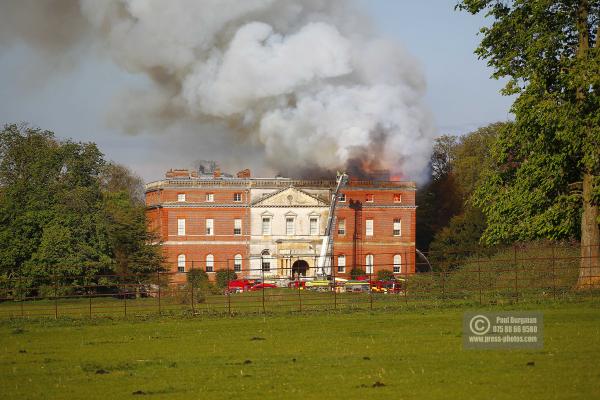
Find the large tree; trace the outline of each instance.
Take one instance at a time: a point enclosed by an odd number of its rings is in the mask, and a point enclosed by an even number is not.
[[[491,22],[490,26],[481,29],[482,39],[476,53],[495,69],[494,77],[508,79],[503,93],[517,96],[511,110],[515,117],[515,123],[504,128],[493,150],[495,165],[489,171],[484,182],[476,191],[475,201],[485,212],[488,224],[483,238],[489,244],[539,238],[580,238],[582,259],[578,287],[600,284],[600,239],[598,205],[600,198],[600,26],[600,0],[462,0],[457,7],[472,13],[485,13]]]
[[[58,283],[67,284],[90,283],[98,273],[146,273],[160,268],[161,260],[158,246],[152,244],[153,238],[147,233],[144,205],[140,198],[141,180],[122,167],[106,163],[96,144],[57,140],[52,132],[16,125],[6,125],[0,132],[0,281],[18,279],[22,286],[32,289]]]

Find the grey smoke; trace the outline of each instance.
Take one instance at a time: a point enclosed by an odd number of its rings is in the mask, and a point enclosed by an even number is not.
[[[228,135],[226,142],[235,147],[251,146],[250,158],[260,148],[266,164],[274,170],[312,169],[335,170],[355,161],[358,154],[364,154],[380,168],[386,168],[405,177],[418,178],[427,167],[433,135],[431,117],[422,103],[426,84],[419,65],[399,44],[375,36],[367,19],[347,1],[338,0],[50,0],[10,0],[3,4],[0,16],[0,46],[19,40],[53,58],[85,47],[104,54],[129,72],[145,74],[153,84],[149,89],[124,92],[111,107],[111,123],[128,132],[149,131],[172,132],[175,126],[218,125],[228,128],[209,133],[199,128],[197,146],[210,134]]]

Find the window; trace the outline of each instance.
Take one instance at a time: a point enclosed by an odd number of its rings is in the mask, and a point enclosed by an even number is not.
[[[346,261],[345,255],[339,255],[338,258],[337,272],[340,273],[345,273]]]
[[[365,259],[366,271],[367,274],[371,274],[373,273],[374,257],[372,254],[368,254]]]
[[[236,254],[234,257],[234,272],[241,272],[242,270],[242,257],[240,254]]]
[[[206,257],[206,272],[214,272],[214,257],[212,254],[208,254]]]
[[[286,235],[294,235],[295,233],[295,228],[294,224],[295,220],[293,217],[286,217]]]
[[[235,219],[234,222],[234,232],[233,230],[234,235],[238,236],[242,234],[242,220],[240,219]]]
[[[242,194],[240,193],[234,193],[234,194],[233,198],[234,202],[241,202],[242,200]]]
[[[263,258],[262,261],[262,271],[266,272],[270,272],[271,268],[271,266],[270,259],[266,258]]]
[[[179,193],[181,194],[177,194],[177,201],[180,202],[185,202],[186,200],[186,195],[183,193]]]
[[[178,272],[182,273],[185,272],[186,256],[183,254],[179,254],[177,260]]]
[[[214,236],[214,220],[212,219],[206,219],[206,235],[212,236],[213,234]]]
[[[393,195],[393,202],[396,203],[401,203],[401,194],[396,193],[396,194]]]
[[[271,265],[270,254],[269,250],[266,249],[261,252],[261,257],[262,271],[266,272],[270,272],[271,268]]]
[[[366,230],[366,236],[373,236],[373,234],[374,224],[372,219],[367,219],[366,222],[365,226]]]
[[[263,217],[262,220],[262,235],[270,235],[271,233],[271,218],[269,217]]]
[[[177,222],[177,231],[179,236],[184,236],[186,233],[186,220],[184,219],[178,219]]]
[[[214,202],[214,194],[212,193],[206,193],[206,202]]]
[[[401,266],[402,264],[401,255],[396,254],[398,255],[394,255],[393,260],[393,272],[396,273],[401,273]]]
[[[346,223],[345,219],[342,219],[338,220],[338,235],[342,236],[345,235],[346,229]]]
[[[338,197],[338,201],[341,202],[345,202],[346,200],[346,195],[344,193],[340,193]]]
[[[309,221],[309,230],[310,230],[309,234],[312,235],[317,235],[319,234],[318,225],[318,218],[314,217],[311,217]]]
[[[374,195],[372,194],[366,194],[366,202],[373,202],[374,200]]]
[[[393,224],[393,236],[401,236],[401,220],[399,219],[394,219]]]

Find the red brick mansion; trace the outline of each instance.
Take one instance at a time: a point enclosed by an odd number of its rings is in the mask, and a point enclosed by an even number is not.
[[[328,217],[331,197],[336,185],[335,180],[303,180],[283,178],[252,178],[249,170],[240,171],[234,178],[215,169],[207,173],[187,170],[169,170],[164,180],[148,183],[146,187],[146,205],[151,229],[157,233],[164,249],[169,271],[174,272],[174,282],[185,281],[185,272],[199,268],[210,274],[222,269],[234,270],[238,276],[251,277],[267,276],[274,277],[314,276]],[[351,178],[341,191],[335,213],[332,252],[329,256],[332,274],[348,278],[353,266],[374,274],[382,268],[397,274],[411,274],[415,272],[415,237],[416,211],[415,198],[416,186],[414,182],[356,180]]]

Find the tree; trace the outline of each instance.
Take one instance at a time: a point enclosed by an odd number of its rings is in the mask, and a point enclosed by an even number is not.
[[[384,269],[377,271],[376,277],[377,275],[377,280],[385,281],[394,280],[395,278],[393,273],[391,270]]]
[[[162,263],[158,247],[147,232],[143,202],[133,198],[131,187],[115,182],[133,182],[136,178],[126,176],[122,167],[112,167],[105,162],[102,154],[95,144],[57,140],[51,132],[25,126],[6,125],[0,132],[0,277],[6,281],[18,276],[23,286],[33,288],[55,283],[68,285],[90,283],[99,273],[143,273],[156,270]],[[117,170],[119,174],[110,172]]]
[[[219,288],[223,289],[228,287],[228,283],[233,280],[237,280],[237,275],[234,271],[221,269],[223,270],[218,270],[216,273],[216,286]]]
[[[417,192],[417,222],[417,247],[426,251],[437,232],[448,223],[453,216],[460,212],[462,203],[452,170],[454,151],[457,137],[446,135],[437,138],[430,161],[432,178],[430,182]]]
[[[115,264],[116,272],[122,275],[126,281],[134,282],[139,284],[147,280],[151,273],[162,269],[163,258],[157,242],[158,238],[148,230],[143,199],[140,195],[143,191],[142,180],[125,167],[114,164],[107,164],[100,174],[103,197],[103,220],[105,224],[104,228],[107,234],[107,239],[110,245],[110,254]]]
[[[23,278],[30,287],[48,284],[52,281],[67,283],[84,283],[89,277],[110,269],[110,259],[106,254],[108,244],[106,234],[96,228],[103,223],[100,215],[102,194],[97,184],[97,177],[104,163],[100,152],[94,144],[76,143],[70,141],[58,142],[50,132],[24,126],[8,125],[0,133],[0,185],[2,189],[0,200],[0,273],[8,278],[18,275]]]
[[[476,191],[475,202],[486,214],[488,224],[483,239],[488,244],[540,238],[556,239],[578,237],[581,241],[581,261],[578,287],[600,284],[600,237],[598,204],[600,199],[600,30],[599,22],[600,0],[519,0],[507,1],[485,0],[462,0],[457,7],[474,14],[484,12],[493,20],[491,26],[482,28],[483,39],[475,52],[495,69],[494,78],[508,77],[503,93],[517,96],[511,109],[516,121],[502,130],[493,150],[495,164]]]
[[[361,268],[357,267],[355,267],[351,269],[350,273],[351,279],[355,279],[361,276],[365,276],[366,274],[365,270]]]
[[[491,163],[490,149],[495,141],[499,133],[508,123],[493,123],[461,136],[451,150],[451,171],[456,189],[454,195],[458,197],[461,204],[460,212],[456,213],[445,226],[437,230],[430,245],[430,260],[435,264],[439,262],[451,262],[450,267],[473,252],[481,250],[480,239],[486,227],[486,220],[480,208],[474,205],[471,199],[475,189],[479,185],[482,175]]]

